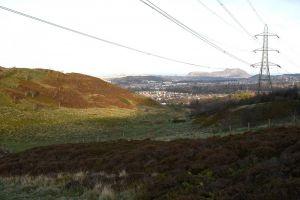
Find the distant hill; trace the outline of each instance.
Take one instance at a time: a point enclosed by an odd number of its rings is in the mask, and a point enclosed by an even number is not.
[[[153,81],[157,82],[168,81],[168,79],[163,77],[164,76],[125,76],[127,77],[114,78],[110,79],[113,83],[120,84],[136,84],[147,83],[149,81]]]
[[[0,67],[0,105],[28,103],[34,104],[38,106],[60,106],[70,108],[81,108],[104,107],[133,108],[138,105],[149,104],[155,103],[150,100],[141,96],[136,95],[126,90],[97,78],[77,73],[69,73],[65,74],[60,72],[44,69],[7,68]]]
[[[226,69],[222,71],[210,72],[192,72],[187,75],[189,76],[206,77],[215,77],[232,78],[248,78],[251,76],[245,71],[237,68],[235,69]]]
[[[208,77],[202,76],[204,77],[192,76],[162,76],[159,75],[155,76],[129,76],[117,78],[110,78],[109,80],[110,82],[121,86],[126,87],[132,86],[136,84],[148,84],[152,82],[162,83],[163,82],[171,82],[175,83],[186,82],[210,82],[227,81],[231,81],[239,79],[240,78],[220,77]]]

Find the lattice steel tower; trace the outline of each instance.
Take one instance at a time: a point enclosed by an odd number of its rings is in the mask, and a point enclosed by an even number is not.
[[[280,67],[279,65],[269,62],[269,51],[274,51],[278,53],[279,53],[279,51],[274,49],[269,49],[269,37],[275,37],[279,38],[279,36],[278,35],[269,33],[267,24],[265,25],[263,33],[254,36],[257,38],[260,36],[264,37],[263,38],[263,47],[260,49],[258,49],[254,50],[255,53],[259,51],[263,52],[262,53],[262,57],[261,62],[252,65],[250,66],[256,67],[260,67],[260,71],[258,79],[258,87],[257,89],[258,93],[265,92],[271,92],[272,90],[272,83],[270,73],[270,66],[275,66]]]

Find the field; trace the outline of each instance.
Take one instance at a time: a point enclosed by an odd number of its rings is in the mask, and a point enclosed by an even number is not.
[[[174,130],[180,131],[181,124],[171,123],[172,118],[177,114],[168,109],[160,108],[147,108],[147,107],[135,109],[105,108],[83,109],[71,109],[67,108],[51,109],[43,109],[35,111],[29,110],[22,110],[12,107],[0,107],[1,114],[0,119],[0,139],[1,145],[13,151],[17,151],[36,146],[61,143],[98,141],[118,139],[122,138],[127,139],[137,139],[158,137],[169,134],[170,131]]]
[[[132,141],[123,140],[107,142],[84,144],[69,144],[35,148],[21,153],[7,155],[0,159],[0,173],[2,177],[0,195],[4,196],[13,191],[15,195],[24,194],[24,199],[37,198],[41,195],[47,199],[63,197],[67,198],[82,199],[174,199],[182,200],[195,199],[297,199],[299,195],[300,178],[299,167],[299,150],[300,128],[276,128],[236,135],[193,140],[186,139],[167,142],[146,140]]]
[[[190,118],[188,110],[181,108],[177,109],[173,107],[139,107],[135,109],[115,108],[96,108],[84,109],[58,108],[33,110],[5,106],[7,107],[0,107],[0,147],[11,152],[17,152],[25,150],[29,148],[54,144],[75,143],[84,143],[105,141],[121,139],[132,140],[152,139],[156,140],[167,141],[182,138],[206,138],[212,136],[223,136],[236,133],[242,133],[248,130],[247,126],[234,127],[231,131],[228,127],[223,128],[215,127],[201,127]],[[296,124],[291,121],[292,117],[282,119],[272,126],[293,126]],[[266,119],[265,123],[259,126],[251,127],[251,130],[259,130],[268,127],[268,123]]]
[[[47,107],[36,109],[32,109],[31,104],[27,102],[15,104],[7,104],[4,106],[0,106],[0,148],[15,152],[21,151],[29,148],[54,144],[75,143],[83,143],[121,139],[134,140],[138,139],[171,140],[181,138],[206,138],[212,136],[225,135],[237,133],[242,133],[248,130],[257,130],[271,126],[295,126],[299,121],[295,116],[291,115],[292,111],[300,105],[296,99],[291,101],[283,101],[241,105],[235,105],[230,107],[230,115],[227,107],[222,111],[213,111],[212,114],[203,114],[192,116],[187,108],[175,106],[168,107],[156,106],[137,106],[134,108],[121,108],[117,107],[97,108],[85,108]],[[273,114],[281,117],[276,118],[268,116],[272,114],[269,110],[273,110]],[[231,124],[226,120],[225,114],[231,117]],[[246,126],[249,120],[251,123],[251,127]],[[268,124],[268,119],[272,119],[270,124]],[[264,112],[267,117],[262,117]],[[261,119],[256,117],[260,115]]]

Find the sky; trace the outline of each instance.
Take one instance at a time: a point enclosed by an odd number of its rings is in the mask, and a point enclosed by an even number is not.
[[[230,57],[213,48],[168,20],[138,0],[1,0],[0,5],[74,29],[108,40],[120,43],[138,49],[183,61],[209,67],[199,67],[176,63],[141,54],[85,37],[16,15],[0,9],[0,66],[8,67],[46,68],[66,72],[77,72],[100,77],[126,75],[144,75],[148,74],[173,75],[184,75],[193,71],[201,71],[205,72],[221,70],[227,68],[241,68],[252,74],[257,74],[259,69],[253,68]],[[227,51],[251,63],[258,63],[262,57],[260,53],[253,53],[254,49],[262,48],[262,39],[255,40],[248,35],[233,21],[216,0],[200,0],[206,5],[221,16],[222,20],[212,14],[197,0],[150,0],[155,4],[182,22],[198,32],[206,36]],[[270,61],[281,65],[283,69],[271,68],[271,74],[294,73],[300,73],[300,11],[300,0],[250,0],[269,27],[269,31],[279,35],[280,39],[270,38],[269,47],[280,50],[281,54],[270,53]],[[264,25],[254,13],[246,0],[221,0],[223,3],[247,30],[252,35],[262,33]]]

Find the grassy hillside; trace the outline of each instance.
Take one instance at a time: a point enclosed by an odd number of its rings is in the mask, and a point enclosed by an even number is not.
[[[189,134],[194,132],[190,122],[182,123],[175,123],[171,121],[175,118],[184,118],[185,113],[178,112],[168,108],[152,107],[140,107],[135,109],[115,108],[72,109],[68,108],[52,109],[42,109],[35,111],[18,109],[14,107],[0,107],[0,147],[14,151],[19,151],[37,146],[54,144],[102,141],[120,139],[130,139],[161,138],[178,137],[183,134]]]
[[[65,74],[55,71],[40,69],[23,69],[11,68],[13,69],[0,68],[0,147],[14,151],[18,151],[36,146],[72,142],[82,142],[106,140],[125,138],[149,137],[153,129],[152,124],[158,122],[164,124],[170,117],[169,111],[159,107],[156,102],[144,97],[136,95],[128,91],[103,81],[100,79],[80,74]]]
[[[188,111],[184,108],[164,107],[158,106],[151,100],[133,94],[125,90],[92,77],[76,74],[64,74],[48,70],[14,69],[3,69],[1,73],[0,84],[0,149],[16,152],[35,147],[55,144],[76,143],[122,139],[132,140],[149,138],[157,140],[172,140],[180,138],[203,138],[220,135],[226,135],[234,133],[241,133],[247,130],[247,123],[251,123],[251,130],[268,126],[268,119],[272,120],[272,126],[277,125],[295,124],[291,115],[300,104],[298,98],[286,97],[267,98],[263,100],[253,95],[235,95],[229,99],[211,99],[207,102],[200,102],[193,111],[192,121],[188,116]],[[100,98],[87,98],[92,96],[97,96]],[[228,130],[230,124],[233,130]],[[56,94],[53,96],[48,94]]]
[[[178,140],[167,142],[146,140],[142,141],[128,141],[122,140],[110,142],[83,144],[70,144],[36,148],[21,153],[8,155],[0,159],[0,175],[6,177],[0,181],[0,196],[7,197],[12,191],[17,195],[30,198],[46,197],[50,194],[56,198],[62,197],[84,199],[97,199],[106,195],[108,199],[168,199],[172,200],[209,199],[254,199],[258,200],[273,199],[298,199],[300,194],[298,189],[300,185],[299,160],[300,128],[277,128],[275,129],[267,129],[257,132],[248,132],[244,134],[224,137],[216,137],[203,140]]]
[[[133,139],[144,139],[148,138],[160,140],[167,140],[179,138],[202,138],[210,136],[212,133],[205,130],[195,128],[187,117],[187,113],[186,109],[169,107],[161,107],[151,100],[140,96],[135,95],[125,90],[96,78],[78,74],[65,74],[49,70],[39,69],[10,69],[0,68],[0,149],[16,152],[22,151],[29,148],[55,144],[76,143],[122,139],[132,140]]]
[[[55,107],[78,108],[92,108],[96,107],[101,108],[106,107],[133,108],[139,105],[156,104],[149,99],[133,94],[128,91],[106,82],[98,78],[80,74],[72,73],[66,74],[50,70],[40,69],[31,69],[9,68],[11,69],[0,68],[0,106],[16,104],[20,106],[29,107],[36,109],[40,107]]]
[[[272,125],[279,123],[286,123],[295,124],[300,113],[300,98],[297,87],[293,89],[276,91],[274,93],[257,95],[253,93],[239,93],[223,98],[212,100],[195,102],[191,106],[194,122],[202,127],[218,127],[226,129],[230,126],[233,128],[242,127],[246,127],[249,125],[253,127],[268,124],[270,120]]]

